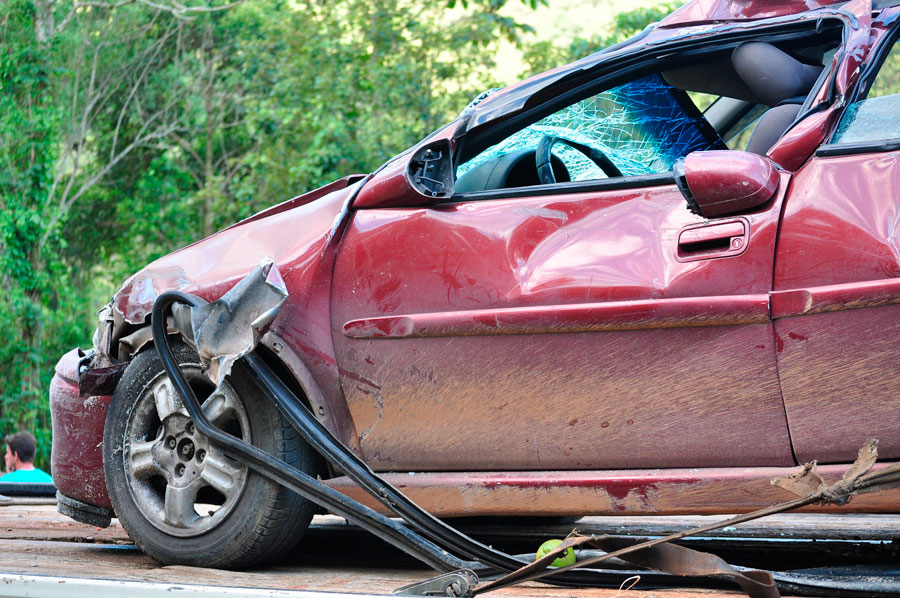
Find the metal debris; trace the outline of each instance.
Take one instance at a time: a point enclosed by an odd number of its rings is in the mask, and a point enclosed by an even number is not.
[[[443,574],[424,581],[406,585],[395,590],[392,595],[427,596],[446,596],[454,598],[467,598],[473,595],[472,589],[478,582],[478,578],[473,571],[466,569],[461,569],[457,571]]]
[[[253,350],[289,295],[277,266],[271,259],[265,258],[254,270],[216,301],[196,307],[178,305],[173,311],[175,325],[197,351],[208,376],[219,389],[230,372],[234,362]]]

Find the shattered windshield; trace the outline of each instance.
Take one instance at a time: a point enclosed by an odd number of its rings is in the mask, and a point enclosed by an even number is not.
[[[656,73],[611,89],[576,103],[546,117],[491,147],[457,168],[457,178],[477,165],[515,151],[535,148],[543,136],[556,136],[602,150],[624,176],[644,175],[671,171],[674,161],[690,152],[725,148],[721,141],[684,93],[670,86]],[[552,152],[564,162],[572,181],[606,178],[602,170],[582,153],[563,144],[556,144]]]

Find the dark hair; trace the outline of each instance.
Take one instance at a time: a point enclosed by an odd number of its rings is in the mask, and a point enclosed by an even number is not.
[[[11,452],[16,454],[21,461],[28,463],[33,461],[36,449],[36,440],[33,434],[26,431],[22,431],[11,435],[6,438],[6,444]]]

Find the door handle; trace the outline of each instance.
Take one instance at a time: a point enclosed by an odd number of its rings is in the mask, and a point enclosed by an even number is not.
[[[690,261],[738,255],[744,252],[747,246],[749,226],[746,221],[741,219],[725,222],[718,222],[711,224],[688,226],[679,233],[676,257],[679,261]]]

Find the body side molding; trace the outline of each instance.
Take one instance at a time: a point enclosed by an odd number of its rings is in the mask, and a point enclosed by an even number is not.
[[[351,320],[342,327],[347,337],[363,339],[443,337],[602,331],[729,325],[763,324],[769,321],[769,295],[756,294],[719,297],[693,297],[653,300],[622,301],[566,305],[538,306],[384,316]]]

